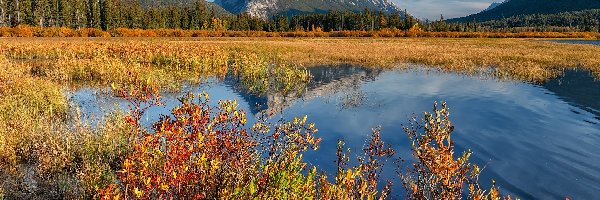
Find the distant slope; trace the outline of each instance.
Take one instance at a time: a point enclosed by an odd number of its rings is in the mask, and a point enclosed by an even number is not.
[[[495,2],[493,3],[489,6],[489,7],[484,10],[484,11],[488,11],[493,9],[497,7],[497,6],[501,4],[502,3]]]
[[[246,12],[253,16],[267,18],[277,14],[288,14],[286,15],[302,13],[321,13],[333,10],[343,10],[360,11],[366,8],[377,11],[392,12],[399,11],[398,7],[389,0],[215,0],[215,3],[232,13],[237,13]]]
[[[551,14],[563,12],[593,9],[600,9],[600,0],[508,0],[492,9],[483,11],[479,13],[460,18],[450,19],[449,22],[458,22],[475,21],[481,22],[522,15],[541,14]]]
[[[563,31],[567,30],[574,31],[589,31],[598,32],[600,28],[600,22],[596,19],[600,19],[600,9],[591,9],[588,10],[564,12],[553,14],[535,14],[523,16],[516,16],[483,22],[478,23],[482,26],[495,29],[514,28],[522,28],[524,27],[531,28],[538,31]]]

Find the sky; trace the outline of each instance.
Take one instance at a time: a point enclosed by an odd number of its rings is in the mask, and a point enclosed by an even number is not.
[[[423,19],[427,18],[435,20],[440,18],[440,14],[443,14],[444,18],[448,19],[451,18],[467,16],[467,15],[477,13],[487,8],[491,3],[495,2],[499,2],[502,0],[392,0],[396,5],[402,9],[407,9],[408,13],[418,18]]]

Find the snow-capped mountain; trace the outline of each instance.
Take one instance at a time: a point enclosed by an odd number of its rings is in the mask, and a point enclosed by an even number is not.
[[[399,11],[399,8],[389,0],[215,0],[215,3],[219,5],[229,12],[236,13],[246,12],[253,16],[265,18],[278,14],[292,14],[318,12],[326,12],[332,10],[346,10],[359,11],[367,8],[378,11],[391,12]]]

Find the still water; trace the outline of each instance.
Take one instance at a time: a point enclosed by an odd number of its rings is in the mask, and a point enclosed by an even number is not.
[[[585,44],[596,45],[600,45],[600,40],[552,40],[552,42],[562,43],[571,44]]]
[[[588,71],[567,70],[562,77],[538,85],[516,81],[497,80],[483,76],[468,76],[431,70],[376,70],[350,66],[310,68],[313,80],[301,97],[285,97],[275,94],[257,96],[247,93],[235,80],[227,79],[223,81],[213,80],[199,86],[185,87],[181,93],[164,95],[167,107],[150,109],[145,117],[149,122],[157,120],[159,114],[166,114],[177,102],[176,98],[186,92],[208,92],[214,104],[221,99],[235,99],[249,114],[256,115],[263,109],[282,113],[278,116],[289,120],[296,116],[308,115],[308,121],[314,122],[319,130],[317,135],[323,139],[319,151],[305,153],[305,161],[331,174],[335,171],[336,140],[343,138],[356,155],[360,152],[373,127],[381,127],[383,139],[395,148],[399,157],[411,161],[410,145],[402,125],[407,124],[412,114],[419,116],[425,111],[430,111],[434,101],[446,101],[450,109],[452,121],[456,128],[453,137],[458,152],[471,149],[474,153],[470,160],[485,168],[480,179],[483,186],[490,187],[492,178],[501,189],[502,193],[526,199],[556,199],[568,197],[575,199],[594,199],[600,195],[600,114],[600,81],[595,80]],[[116,107],[126,108],[125,102],[90,89],[81,89],[70,95],[71,101],[89,116],[99,115]],[[383,179],[395,180],[394,196],[402,196],[403,190],[391,163],[383,173]]]

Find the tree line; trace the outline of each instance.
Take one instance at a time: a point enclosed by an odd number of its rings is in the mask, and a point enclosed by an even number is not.
[[[138,0],[0,0],[0,27],[14,27],[20,25],[28,25],[40,27],[67,27],[75,29],[86,28],[94,28],[104,30],[109,30],[117,28],[144,29],[157,29],[162,28],[192,30],[244,30],[277,32],[303,30],[309,31],[316,30],[330,31],[335,30],[378,30],[386,28],[408,29],[418,22],[414,17],[404,13],[383,13],[366,9],[362,12],[343,11],[333,11],[326,13],[315,13],[290,16],[273,16],[268,19],[257,18],[245,13],[234,15],[228,13],[221,8],[211,3],[201,0],[190,2],[182,2],[162,3],[158,1],[146,2]]]
[[[557,32],[573,31],[586,32],[600,32],[600,9],[591,9],[589,10],[564,12],[553,14],[542,14],[522,15],[493,20],[479,22],[475,19],[465,22],[454,22],[446,20],[441,16],[439,20],[431,21],[426,21],[422,23],[421,27],[424,31],[443,32],[522,32],[527,31],[550,32],[548,31]]]
[[[110,30],[118,28],[141,29],[223,30],[246,31],[288,32],[293,31],[344,31],[348,30],[375,31],[386,29],[407,30],[416,26],[421,30],[435,32],[443,32],[522,31],[600,31],[600,9],[550,14],[545,14],[518,16],[483,22],[478,22],[474,20],[466,22],[449,22],[441,16],[439,20],[431,21],[421,21],[404,12],[386,13],[366,9],[360,12],[348,11],[330,11],[326,13],[315,13],[299,14],[290,16],[284,15],[271,16],[268,20],[252,16],[247,13],[231,14],[219,7],[203,0],[172,2],[165,2],[145,0],[0,0],[0,27],[14,27],[20,25],[27,25],[39,27],[66,27],[75,29],[90,28],[105,30]]]

